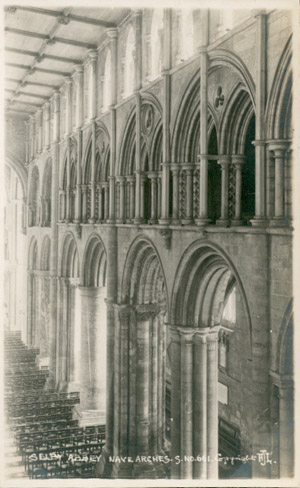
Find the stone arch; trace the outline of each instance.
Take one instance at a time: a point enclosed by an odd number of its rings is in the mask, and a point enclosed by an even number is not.
[[[80,269],[79,264],[79,257],[75,238],[70,231],[64,238],[62,246],[60,265],[60,276],[64,277],[73,278],[79,278]]]
[[[31,241],[30,242],[28,254],[28,269],[31,270],[37,270],[38,268],[38,246],[37,241],[35,237],[32,237]]]
[[[40,261],[40,270],[45,271],[50,271],[50,260],[51,246],[51,242],[50,238],[47,234],[43,239],[42,243]]]
[[[117,175],[133,174],[135,162],[134,158],[135,152],[135,138],[136,134],[135,123],[135,108],[133,108],[130,115],[128,117],[121,142],[119,154],[119,159],[117,171]]]
[[[249,71],[246,66],[240,58],[240,57],[235,54],[224,49],[214,49],[209,54],[209,71],[219,66],[226,66],[236,71],[244,83],[246,89],[249,93],[253,105],[255,108],[255,84],[251,75]]]
[[[266,121],[267,139],[282,139],[291,137],[290,131],[291,129],[291,110],[292,88],[292,37],[290,37],[287,42],[280,57],[274,77],[269,97],[267,102],[265,119]]]
[[[199,153],[198,149],[199,145],[200,127],[200,92],[199,88],[200,84],[200,75],[198,69],[192,76],[184,90],[183,96],[180,98],[179,105],[175,111],[176,116],[172,133],[172,161],[177,162],[196,162]],[[215,125],[218,134],[218,122],[214,116],[212,107],[208,104],[208,127],[211,131],[213,125]]]
[[[236,269],[231,260],[220,247],[211,242],[198,240],[193,243],[183,254],[178,267],[173,288],[172,295],[170,315],[170,322],[173,324],[180,324],[190,327],[212,327],[218,324],[219,318],[218,312],[220,305],[224,302],[226,289],[224,285],[234,279],[241,294],[245,309],[248,327],[250,350],[250,359],[252,354],[252,328],[250,310],[242,282]]]
[[[165,295],[166,309],[168,312],[168,294],[165,276],[159,255],[154,245],[151,240],[143,236],[136,238],[131,245],[128,251],[125,263],[122,281],[121,294],[121,299],[122,303],[134,304],[135,303],[154,303],[156,292],[159,299],[163,299],[163,295]],[[153,273],[154,267],[159,268],[161,273]]]
[[[106,286],[106,272],[107,264],[106,251],[103,242],[101,238],[98,234],[92,234],[87,242],[85,250],[83,255],[82,268],[82,272],[81,274],[83,282],[83,286],[97,287],[101,287]]]
[[[25,198],[27,197],[27,193],[28,177],[27,170],[23,163],[13,155],[8,152],[6,152],[5,158],[9,166],[11,166],[14,170],[18,176],[20,180],[22,188],[23,196]]]

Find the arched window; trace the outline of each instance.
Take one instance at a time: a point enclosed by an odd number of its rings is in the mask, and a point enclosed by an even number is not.
[[[104,72],[103,93],[103,101],[102,105],[103,111],[106,111],[111,104],[111,51],[109,50],[108,49],[105,61]]]
[[[134,53],[135,49],[134,36],[134,32],[132,27],[130,26],[127,36],[125,55],[125,59],[124,82],[124,97],[130,96],[133,92],[134,86],[135,72]]]
[[[151,27],[151,66],[150,79],[153,80],[159,76],[161,72],[162,66],[162,58],[163,36],[163,9],[155,9],[153,15]]]
[[[193,40],[194,31],[193,20],[193,11],[188,9],[183,9],[181,16],[181,59],[183,60],[187,59],[192,56],[194,51]]]

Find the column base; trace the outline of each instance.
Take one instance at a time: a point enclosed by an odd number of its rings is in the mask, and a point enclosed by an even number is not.
[[[78,405],[77,404],[74,408],[73,413],[73,418],[77,420],[80,427],[90,426],[95,425],[105,425],[106,419],[106,414],[104,410],[89,409],[91,410],[83,409]]]
[[[231,226],[242,226],[243,224],[243,220],[241,219],[235,219],[235,218],[231,220]]]
[[[158,220],[153,218],[152,218],[148,220],[148,222],[150,225],[154,225],[158,223]]]
[[[218,226],[225,227],[229,227],[230,223],[229,219],[221,219],[223,218],[216,220],[216,225]]]
[[[136,218],[134,218],[133,223],[136,224],[143,224],[145,223],[145,219],[140,217]]]
[[[95,223],[95,219],[94,218],[90,218],[89,220],[88,218],[88,223],[92,223],[91,224]]]
[[[250,224],[251,223],[253,227],[267,227],[268,225],[268,220],[266,218],[262,217],[254,217],[254,218],[250,220]]]
[[[171,224],[174,225],[179,225],[181,224],[181,220],[178,218],[174,219],[172,219]]]
[[[194,224],[194,220],[191,218],[187,218],[185,219],[181,219],[181,224],[184,225],[192,225]]]
[[[80,224],[81,221],[79,219],[75,218],[73,221],[74,224]]]
[[[109,224],[115,224],[116,223],[115,219],[113,219],[107,218],[109,219],[104,219],[105,222]]]
[[[67,383],[66,390],[68,392],[80,392],[80,384],[81,383],[73,381],[75,382],[71,382]]]
[[[124,224],[125,223],[124,219],[116,219],[115,223],[116,222],[118,224]]]
[[[199,219],[195,219],[195,222],[197,226],[202,227],[206,226],[207,225],[211,222],[211,220],[207,218],[197,218]]]
[[[169,218],[159,218],[158,224],[159,223],[161,225],[169,225],[171,223],[171,219]]]
[[[285,218],[281,217],[273,217],[269,222],[269,226],[272,227],[288,227],[289,225],[288,221]]]

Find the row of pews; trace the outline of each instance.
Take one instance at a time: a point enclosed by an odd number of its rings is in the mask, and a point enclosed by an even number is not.
[[[73,418],[73,407],[80,402],[79,392],[59,392],[53,389],[45,389],[45,384],[49,373],[48,368],[39,369],[36,364],[36,357],[39,353],[38,349],[25,346],[21,339],[21,333],[16,331],[5,332],[4,344],[5,358],[5,369],[4,398],[6,423],[15,446],[24,466],[25,476],[34,479],[61,478],[89,478],[94,477],[96,463],[100,458],[105,441],[105,426],[101,425],[80,427],[77,420]]]

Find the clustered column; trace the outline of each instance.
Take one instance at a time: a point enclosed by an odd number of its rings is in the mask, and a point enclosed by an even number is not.
[[[198,479],[218,479],[218,409],[217,386],[217,373],[218,369],[217,354],[218,327],[210,328],[195,328],[170,326],[171,338],[171,452],[172,463],[171,468],[171,477],[185,479],[191,478]],[[181,462],[176,464],[175,456],[180,456]],[[192,457],[199,460],[194,462],[190,461]]]
[[[237,226],[242,224],[241,211],[242,184],[242,167],[245,162],[245,156],[239,155],[232,155],[232,163],[235,169],[236,186],[235,191],[235,215],[231,222],[231,225]]]
[[[280,140],[268,141],[268,147],[269,151],[273,154],[275,170],[274,207],[274,215],[270,222],[270,226],[283,226],[287,225],[287,220],[285,214],[285,196],[284,192],[285,186],[285,162],[286,154],[289,144],[287,141]]]
[[[219,225],[225,226],[229,222],[228,217],[228,201],[229,179],[229,167],[231,160],[230,156],[221,156],[218,163],[221,167],[221,174],[222,172],[221,179],[221,218],[217,222],[218,226]]]

